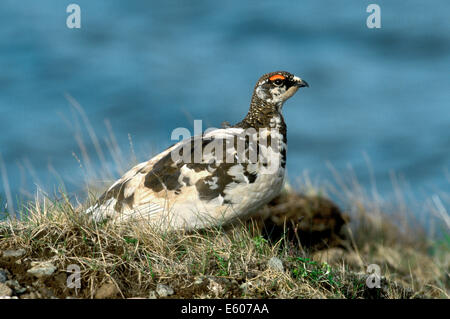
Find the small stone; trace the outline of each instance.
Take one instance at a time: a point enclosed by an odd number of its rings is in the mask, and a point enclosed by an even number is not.
[[[57,269],[52,263],[48,262],[32,262],[31,264],[32,268],[30,268],[27,272],[37,277],[38,278],[42,278],[47,277],[53,274],[56,270]]]
[[[284,272],[284,267],[282,262],[279,258],[275,257],[272,257],[268,262],[268,267],[276,271],[280,272]]]
[[[5,284],[4,283],[0,283],[0,297],[8,297],[12,296],[13,290]]]
[[[17,294],[22,294],[28,290],[24,287],[21,287],[17,289],[16,288],[14,292]]]
[[[153,290],[152,289],[149,293],[149,297],[147,298],[152,299],[157,299],[157,295],[155,291]]]
[[[95,295],[95,298],[98,299],[106,299],[115,297],[119,291],[118,290],[118,289],[114,283],[105,283],[98,289]]]
[[[3,251],[3,257],[6,258],[11,258],[11,257],[15,258],[19,258],[26,254],[26,253],[25,249],[19,249],[15,250],[9,250]]]
[[[156,290],[157,294],[161,297],[166,297],[174,294],[174,290],[170,287],[166,285],[162,284],[158,284],[156,288]]]
[[[17,280],[8,280],[4,283],[8,286],[13,290],[15,294],[22,294],[28,289],[26,288],[21,286]]]
[[[4,269],[0,269],[0,283],[5,283],[7,281],[8,277],[7,273]]]

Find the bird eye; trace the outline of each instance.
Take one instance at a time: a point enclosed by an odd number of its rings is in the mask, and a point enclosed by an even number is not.
[[[279,86],[283,84],[283,80],[279,79],[277,79],[274,81],[272,82],[277,86]]]

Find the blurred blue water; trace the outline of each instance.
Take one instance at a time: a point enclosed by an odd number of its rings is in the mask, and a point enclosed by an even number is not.
[[[21,188],[32,193],[36,183],[49,190],[60,183],[59,174],[71,192],[79,192],[83,173],[72,152],[81,157],[71,126],[74,122],[70,105],[63,94],[68,93],[83,106],[104,146],[103,137],[107,135],[104,119],[110,120],[119,144],[125,151],[129,150],[128,133],[132,136],[138,159],[143,160],[171,144],[170,133],[176,127],[192,128],[192,119],[203,119],[206,125],[218,127],[222,121],[237,122],[246,114],[253,86],[261,74],[281,69],[297,74],[308,81],[311,87],[303,90],[287,103],[284,109],[289,135],[288,172],[292,181],[306,169],[312,177],[326,178],[330,176],[327,160],[339,171],[352,165],[362,185],[370,187],[370,178],[364,153],[371,159],[379,192],[389,194],[391,190],[390,170],[403,175],[418,198],[424,198],[439,190],[449,191],[450,141],[450,29],[448,0],[428,2],[420,1],[376,1],[382,8],[382,28],[377,30],[366,28],[366,7],[371,1],[268,1],[258,2],[228,1],[221,3],[210,1],[75,1],[82,9],[82,29],[72,30],[65,26],[67,1],[2,0],[0,4],[0,128],[0,153],[5,163],[13,193],[18,194]],[[92,160],[101,165],[83,127],[88,153],[92,154]],[[114,165],[105,150],[108,165]]]

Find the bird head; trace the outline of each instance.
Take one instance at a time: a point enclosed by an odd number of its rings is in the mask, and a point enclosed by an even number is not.
[[[284,102],[294,95],[300,87],[309,87],[308,83],[300,78],[286,71],[278,71],[263,75],[258,81],[255,87],[254,96],[267,104],[274,105],[279,109],[280,109]]]

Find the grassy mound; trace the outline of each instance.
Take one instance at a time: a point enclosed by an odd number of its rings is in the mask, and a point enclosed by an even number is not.
[[[345,214],[332,202],[320,195],[301,195],[288,190],[264,208],[260,217],[226,229],[213,229],[188,233],[184,232],[164,232],[144,223],[111,224],[96,224],[89,220],[65,198],[53,202],[46,199],[27,208],[27,217],[0,223],[0,278],[3,271],[4,295],[21,298],[131,298],[135,297],[148,298],[449,298],[449,241],[431,242],[418,229],[405,231],[393,223],[391,217],[360,207],[349,216]],[[369,288],[367,284],[367,266],[377,264],[380,270],[380,288]],[[72,269],[79,269],[80,286],[71,288],[68,282],[75,283]]]

